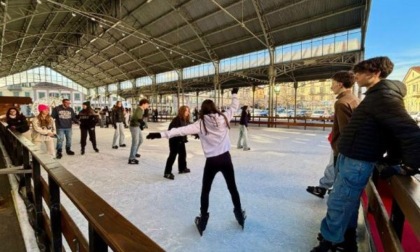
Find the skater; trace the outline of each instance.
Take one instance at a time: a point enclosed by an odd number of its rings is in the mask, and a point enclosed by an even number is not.
[[[332,76],[332,82],[331,89],[336,96],[337,99],[334,105],[334,121],[331,134],[330,133],[331,139],[330,143],[332,148],[332,156],[329,163],[324,170],[324,176],[319,181],[319,186],[308,186],[306,191],[318,197],[323,198],[327,191],[331,189],[336,177],[335,163],[338,155],[338,149],[337,145],[340,137],[340,133],[348,123],[354,110],[356,109],[360,102],[360,101],[352,92],[352,88],[355,82],[354,73],[347,71],[339,71]]]
[[[239,106],[239,102],[237,96],[238,88],[232,89],[232,103],[225,113],[218,111],[212,100],[206,100],[202,102],[200,115],[198,121],[190,125],[178,128],[174,128],[169,131],[158,133],[149,133],[146,139],[152,139],[164,137],[169,138],[181,136],[198,134],[201,142],[206,161],[204,169],[203,180],[201,195],[201,215],[195,218],[195,223],[201,236],[206,227],[209,217],[208,209],[209,207],[209,195],[212,183],[216,174],[220,171],[224,177],[233,202],[235,216],[239,224],[244,228],[244,222],[246,217],[245,212],[241,207],[240,197],[236,186],[233,165],[229,151],[231,144],[230,145],[229,131],[230,127],[229,122],[233,117]]]
[[[185,143],[188,142],[187,136],[180,136],[174,137],[169,139],[169,147],[170,151],[169,156],[166,163],[164,174],[164,178],[173,180],[174,176],[172,173],[172,167],[177,155],[178,155],[178,166],[179,174],[188,173],[191,171],[187,168],[186,157],[186,152]],[[190,111],[188,106],[181,106],[179,109],[178,114],[171,122],[168,129],[176,128],[188,125],[190,120]]]
[[[81,139],[80,144],[81,142],[81,155],[85,155],[86,138],[89,133],[89,139],[92,143],[93,148],[95,152],[99,152],[98,148],[97,147],[96,140],[95,127],[98,121],[98,116],[95,112],[90,106],[90,103],[91,102],[87,101],[82,104],[82,109],[79,113],[78,117],[80,121]]]
[[[53,138],[56,137],[56,129],[55,124],[53,119],[49,113],[49,109],[48,105],[43,104],[39,104],[38,107],[39,114],[33,118],[32,123],[33,128],[32,133],[32,141],[36,146],[41,147],[42,142],[46,144],[48,154],[54,157],[54,143]]]
[[[74,122],[78,124],[80,122],[76,119],[76,115],[74,111],[70,106],[71,103],[69,99],[62,99],[62,105],[55,107],[52,112],[52,117],[55,119],[56,127],[58,134],[56,149],[57,153],[56,154],[56,159],[61,159],[62,155],[62,147],[65,136],[66,139],[66,151],[67,155],[74,155],[74,153],[71,149],[72,139],[72,123]]]
[[[339,246],[343,246],[345,251],[357,251],[356,234],[358,211],[360,203],[360,197],[371,176],[376,163],[383,158],[385,152],[399,161],[403,164],[402,168],[412,175],[420,166],[420,130],[417,124],[406,111],[403,99],[407,91],[403,82],[385,79],[393,70],[393,64],[388,57],[376,57],[358,63],[354,67],[355,78],[359,86],[367,88],[364,99],[353,113],[349,122],[341,133],[338,145],[339,154],[336,164],[337,176],[327,202],[327,213],[321,224],[318,247],[313,248],[312,252],[335,251]]]
[[[239,137],[237,145],[238,150],[243,148],[244,151],[247,151],[251,149],[248,146],[248,121],[249,123],[251,117],[249,111],[247,111],[248,107],[249,106],[244,106],[240,109],[242,109],[240,120],[240,128]]]
[[[112,148],[115,149],[119,149],[117,143],[119,139],[119,147],[126,147],[125,141],[124,128],[124,119],[125,121],[124,114],[124,109],[121,101],[117,101],[115,105],[112,110],[112,123],[115,130],[114,133]]]
[[[149,106],[149,102],[148,100],[144,98],[145,99],[141,99],[138,106],[134,111],[131,118],[130,123],[130,130],[132,138],[132,141],[130,153],[128,164],[138,164],[139,162],[137,158],[136,160],[136,156],[138,158],[141,156],[138,152],[139,148],[143,141],[142,130],[145,128],[146,124],[143,118],[144,112]]]

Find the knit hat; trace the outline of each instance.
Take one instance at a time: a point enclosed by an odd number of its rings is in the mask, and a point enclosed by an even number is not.
[[[40,112],[45,110],[49,110],[49,106],[45,104],[39,104],[38,107],[38,111]]]
[[[90,101],[86,101],[81,104],[88,106],[86,107],[90,107]]]

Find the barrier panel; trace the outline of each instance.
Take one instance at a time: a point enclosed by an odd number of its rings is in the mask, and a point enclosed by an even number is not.
[[[378,178],[377,171],[367,185],[365,189],[364,195],[362,195],[362,203],[369,233],[371,234],[371,243],[376,251],[417,251],[420,247],[420,184],[419,180],[411,176],[394,176],[386,180]]]

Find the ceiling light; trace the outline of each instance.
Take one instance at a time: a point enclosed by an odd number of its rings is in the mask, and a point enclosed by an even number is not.
[[[103,28],[103,25],[101,24],[99,24],[99,27]]]
[[[143,44],[143,40],[139,41]]]
[[[72,16],[75,17],[76,15],[76,14],[72,12]]]
[[[159,50],[159,46],[155,46],[157,47],[155,48]]]
[[[42,4],[42,1],[41,0],[37,0],[37,2],[38,4]]]
[[[2,6],[6,6],[6,3],[2,1],[0,2]]]
[[[97,40],[97,38],[93,38],[90,42],[92,43],[93,42]]]
[[[125,35],[125,33],[122,33],[123,38]]]
[[[147,4],[148,3],[152,2],[152,0],[147,0]]]
[[[171,54],[174,52],[170,51],[170,55]]]
[[[91,17],[92,22],[93,21],[95,21],[97,20],[93,17]]]

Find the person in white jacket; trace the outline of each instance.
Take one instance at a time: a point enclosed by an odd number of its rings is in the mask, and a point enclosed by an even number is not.
[[[229,135],[230,125],[230,121],[239,107],[239,101],[237,97],[238,88],[232,89],[232,102],[229,108],[223,113],[218,110],[212,100],[204,100],[201,106],[201,111],[199,116],[199,120],[192,124],[183,127],[173,128],[169,131],[161,132],[149,133],[146,138],[148,139],[163,138],[170,138],[178,136],[194,135],[198,133],[206,160],[203,176],[203,182],[201,194],[201,215],[196,217],[195,222],[200,234],[205,230],[209,216],[208,210],[209,206],[209,195],[212,183],[216,174],[221,171],[226,181],[228,189],[230,193],[234,207],[234,213],[238,222],[243,228],[246,216],[244,211],[241,206],[240,198],[235,181],[233,165],[229,151],[231,146]]]
[[[50,114],[49,110],[49,106],[41,103],[38,107],[39,115],[33,118],[32,123],[33,128],[32,133],[32,142],[37,146],[41,147],[41,143],[44,142],[47,148],[47,152],[54,158],[55,150],[53,138],[56,136],[56,129],[54,121]]]

